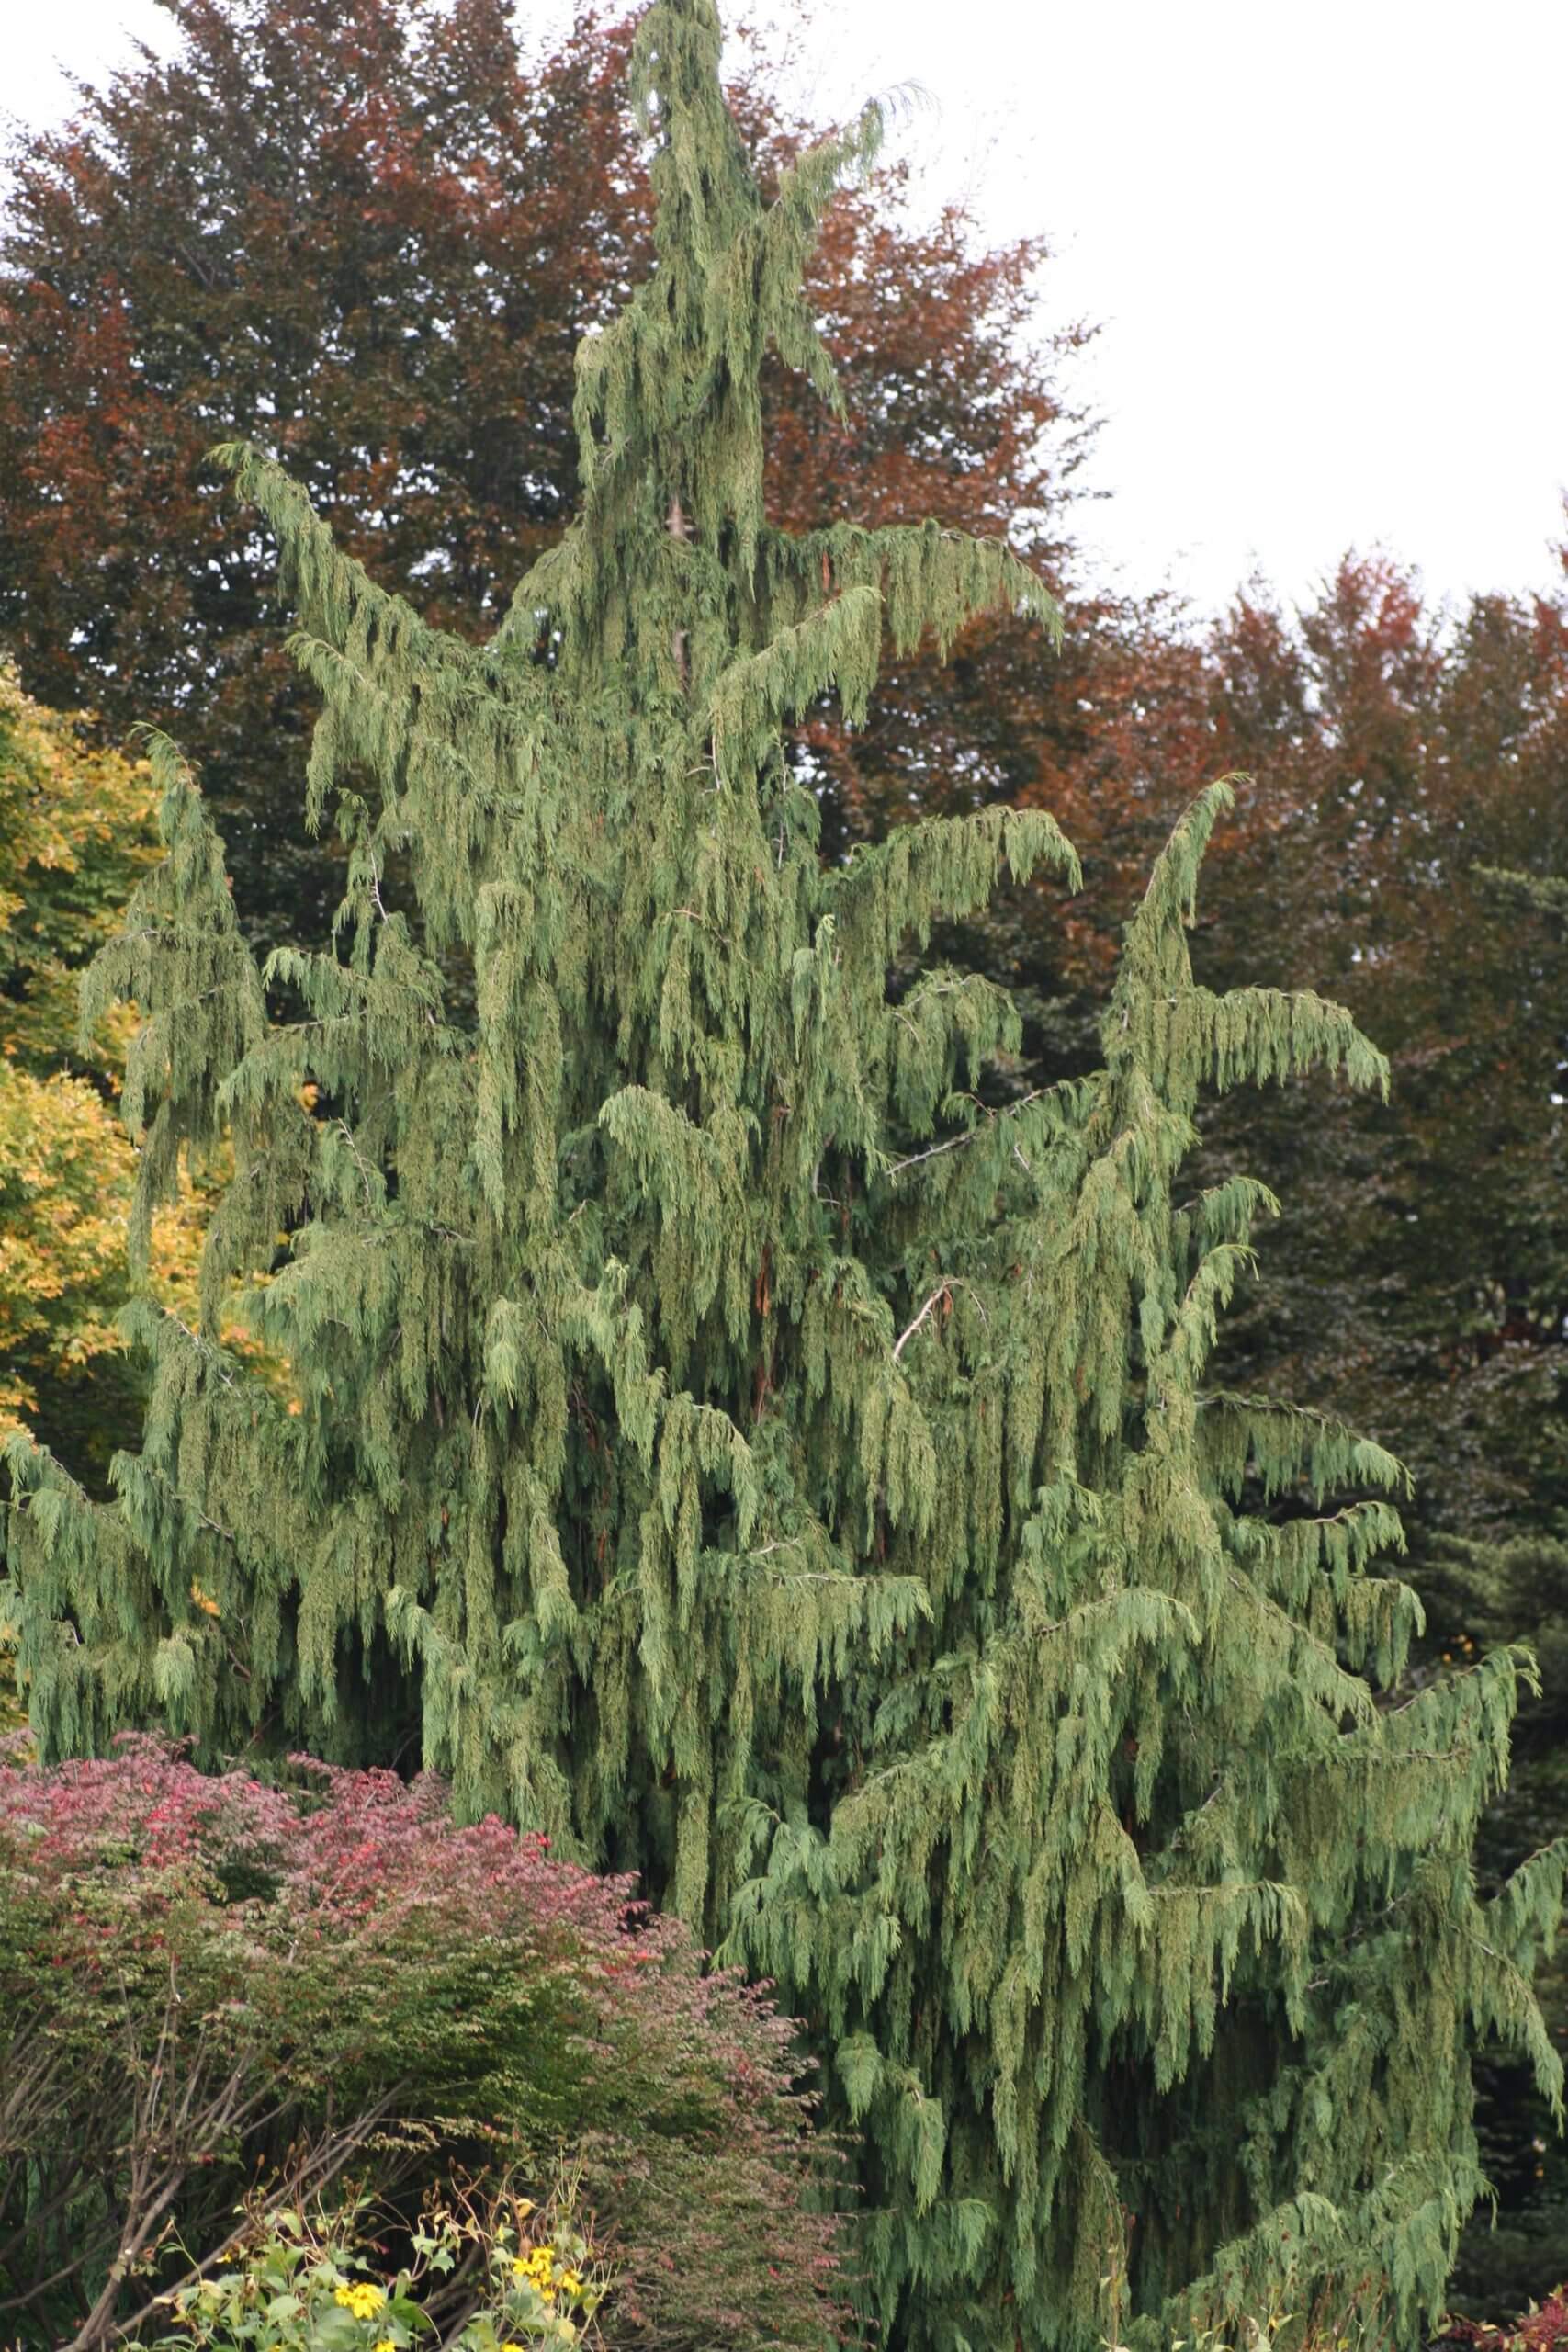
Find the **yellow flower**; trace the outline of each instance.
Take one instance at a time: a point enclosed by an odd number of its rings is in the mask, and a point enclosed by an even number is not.
[[[558,2284],[574,2296],[582,2293],[583,2282],[580,2274],[573,2268],[568,2268],[560,2273]]]
[[[507,2341],[501,2346],[501,2352],[525,2352],[525,2347],[514,2341]]]
[[[382,2338],[372,2348],[372,2352],[397,2352],[397,2347],[392,2338]]]
[[[365,2321],[374,2317],[386,2301],[384,2290],[369,2282],[357,2282],[353,2284],[340,2287],[334,2290],[334,2301],[350,2312],[356,2320]]]

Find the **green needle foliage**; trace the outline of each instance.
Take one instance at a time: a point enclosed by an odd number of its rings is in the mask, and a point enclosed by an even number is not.
[[[879,117],[805,157],[764,207],[721,100],[714,0],[657,0],[634,56],[659,210],[655,275],[578,361],[584,509],[481,650],[433,632],[340,555],[298,489],[247,447],[225,459],[280,543],[301,664],[321,694],[308,803],[348,844],[337,953],[273,958],[300,1017],[271,1029],[193,779],[161,745],[166,857],[97,969],[92,1001],[130,995],[145,1015],[125,1091],[150,1208],[188,1152],[231,1132],[237,1172],[207,1247],[204,1328],[143,1315],[156,1381],[141,1453],[119,1462],[118,1506],[96,1509],[46,1455],[17,1446],[7,1535],[22,1662],[45,1750],[85,1749],[154,1710],[213,1753],[261,1732],[347,1759],[415,1755],[450,1775],[467,1813],[497,1807],[597,1866],[630,1867],[728,1957],[775,1978],[815,2037],[831,2109],[860,2128],[867,2308],[909,2352],[1145,2346],[1270,2312],[1361,2313],[1414,2342],[1479,2188],[1469,2051],[1495,2033],[1560,2090],[1528,1980],[1561,1904],[1564,1855],[1540,1855],[1483,1906],[1468,1864],[1477,1812],[1505,1773],[1521,1653],[1394,1699],[1417,1605],[1372,1562],[1400,1542],[1392,1458],[1321,1418],[1205,1387],[1205,1365],[1267,1193],[1245,1180],[1182,1197],[1199,1091],[1328,1065],[1377,1087],[1384,1066],[1341,1010],[1309,995],[1206,991],[1191,975],[1186,923],[1221,784],[1178,827],[1129,931],[1095,1076],[1021,1100],[1005,1083],[1019,1022],[1003,991],[937,967],[897,994],[888,971],[1012,878],[1076,863],[1048,815],[917,822],[825,869],[812,789],[785,763],[780,729],[826,691],[862,711],[881,654],[997,605],[1056,616],[1010,550],[928,528],[783,536],[765,518],[759,378],[768,345],[834,394],[799,277],[833,186],[874,153]],[[247,1282],[254,1321],[298,1385],[292,1413],[218,1344],[219,1314]]]

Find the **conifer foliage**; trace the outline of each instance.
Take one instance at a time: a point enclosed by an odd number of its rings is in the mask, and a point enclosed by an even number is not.
[[[867,2307],[910,2352],[1160,2343],[1264,2311],[1373,2307],[1405,2341],[1438,2305],[1455,2233],[1478,2192],[1468,2051],[1495,2031],[1560,2087],[1528,1979],[1561,1901],[1563,1855],[1540,1855],[1483,1907],[1468,1868],[1476,1813],[1504,1772],[1521,1656],[1505,1649],[1450,1683],[1395,1694],[1416,1604],[1374,1561],[1400,1543],[1393,1459],[1322,1418],[1205,1387],[1205,1362],[1268,1194],[1241,1178],[1193,1199],[1179,1185],[1200,1091],[1326,1065],[1377,1087],[1383,1065],[1343,1012],[1310,995],[1205,991],[1191,973],[1185,920],[1226,786],[1213,786],[1178,827],[1130,928],[1093,1077],[1021,1099],[1005,1084],[1018,1022],[1005,993],[940,967],[891,989],[888,971],[1013,876],[1076,870],[1069,844],[1040,811],[912,822],[835,866],[818,857],[817,801],[780,748],[789,718],[831,687],[854,722],[882,655],[994,607],[1056,616],[1009,548],[930,527],[784,536],[766,520],[759,375],[768,345],[833,397],[832,372],[798,288],[834,184],[873,159],[880,117],[803,157],[764,207],[722,103],[714,0],[657,0],[639,30],[633,75],[659,205],[654,275],[578,360],[583,510],[482,650],[434,632],[343,556],[288,478],[245,446],[225,458],[281,544],[299,662],[322,695],[307,805],[348,847],[337,953],[274,956],[300,1017],[271,1028],[193,778],[161,744],[166,849],[95,983],[144,1011],[125,1102],[142,1145],[143,1220],[185,1152],[231,1132],[237,1171],[207,1247],[203,1328],[145,1315],[156,1380],[143,1443],[103,1510],[42,1453],[14,1447],[6,1546],[37,1730],[50,1750],[89,1747],[152,1709],[214,1751],[261,1730],[347,1760],[419,1755],[472,1815],[498,1807],[597,1867],[626,1868],[807,2020],[835,2111],[860,2129]],[[297,1387],[292,1412],[218,1340],[236,1285]]]

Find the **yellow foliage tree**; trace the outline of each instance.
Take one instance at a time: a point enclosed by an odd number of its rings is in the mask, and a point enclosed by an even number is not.
[[[114,1319],[126,1296],[125,1237],[135,1159],[114,1106],[128,1023],[122,1013],[88,1038],[77,1035],[78,972],[115,927],[140,871],[156,855],[152,794],[146,765],[88,745],[78,718],[46,710],[23,694],[14,670],[0,667],[0,1425],[24,1417],[47,1441],[101,1477],[114,1442],[133,1427],[131,1390]]]
[[[142,1406],[138,1379],[116,1325],[129,1295],[125,1241],[135,1174],[135,1151],[120,1123],[116,1098],[134,1009],[122,1007],[86,1038],[78,1034],[77,992],[80,970],[116,928],[140,872],[156,858],[155,797],[146,763],[90,745],[79,717],[47,710],[24,695],[13,667],[0,663],[0,1434],[23,1421],[91,1486],[104,1487],[114,1451],[135,1441]],[[152,1272],[156,1293],[176,1308],[193,1289],[207,1204],[187,1187],[156,1226]],[[9,1675],[0,1671],[0,1723],[6,1717]]]

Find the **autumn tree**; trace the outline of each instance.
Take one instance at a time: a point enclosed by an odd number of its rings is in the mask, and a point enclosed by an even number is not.
[[[542,78],[523,74],[507,10],[479,0],[446,11],[392,1],[176,1],[183,44],[173,62],[141,62],[15,156],[6,234],[0,466],[10,487],[0,523],[0,621],[32,690],[52,700],[94,698],[108,729],[179,716],[229,821],[240,906],[260,937],[325,928],[342,877],[302,857],[278,807],[280,777],[310,719],[276,638],[265,538],[214,503],[203,453],[237,427],[271,442],[389,585],[406,586],[417,563],[423,594],[444,621],[493,619],[507,564],[558,534],[572,491],[568,447],[572,346],[625,281],[638,231],[635,191],[622,184],[631,153],[614,99],[615,42],[578,37]]]
[[[243,924],[254,943],[325,938],[344,874],[298,840],[293,776],[317,700],[284,653],[268,531],[219,499],[206,450],[239,432],[282,461],[380,587],[414,595],[434,623],[476,638],[495,627],[522,563],[554,543],[579,499],[571,356],[584,330],[605,322],[649,262],[650,211],[643,147],[621,104],[630,19],[588,10],[558,51],[525,56],[503,0],[167,0],[182,42],[169,62],[150,55],[15,153],[0,279],[0,632],[16,644],[29,689],[51,702],[93,701],[112,741],[135,720],[176,727],[223,824]],[[787,369],[767,372],[771,513],[783,526],[936,519],[968,531],[1009,530],[1057,587],[1069,563],[1068,494],[1085,439],[1061,379],[1081,329],[1040,333],[1041,243],[985,249],[960,207],[915,230],[878,186],[848,193],[809,266],[813,312],[842,373],[844,413],[818,413]],[[794,757],[818,779],[829,855],[924,806],[977,806],[1039,789],[1089,814],[1111,769],[1100,714],[1124,704],[1130,678],[1087,612],[1056,669],[1007,616],[977,620],[950,672],[916,649],[888,662],[866,728],[851,738],[829,694],[797,721]],[[798,151],[804,132],[767,104],[768,60],[741,48],[732,97],[766,182]],[[1103,977],[1109,936],[1035,933]],[[1015,920],[1001,953],[1028,959]]]
[[[1211,903],[1217,969],[1263,969],[1279,984],[1329,988],[1388,1046],[1395,1077],[1387,1108],[1281,1099],[1245,1132],[1217,1133],[1220,1154],[1292,1181],[1281,1226],[1267,1245],[1269,1279],[1246,1320],[1247,1367],[1281,1374],[1298,1392],[1391,1436],[1399,1429],[1416,1477],[1418,1520],[1476,1535],[1568,1503],[1556,1426],[1568,1284],[1560,949],[1539,924],[1525,940],[1498,919],[1485,875],[1494,864],[1548,873],[1568,857],[1562,784],[1568,774],[1568,612],[1546,603],[1481,597],[1448,629],[1409,576],[1384,560],[1348,562],[1296,622],[1261,594],[1240,602],[1211,648],[1216,751],[1250,774],[1250,839],[1221,873]]]
[[[1193,977],[1186,920],[1228,786],[1211,786],[1176,827],[1131,925],[1091,1074],[998,1108],[981,1085],[1021,1037],[1007,991],[938,963],[889,989],[910,947],[984,908],[1004,876],[1076,876],[1073,850],[1043,809],[929,818],[831,863],[785,733],[829,691],[863,725],[885,646],[948,648],[985,611],[1054,629],[1051,594],[1008,541],[926,525],[782,530],[763,502],[765,352],[836,397],[802,272],[836,186],[874,155],[881,117],[801,155],[766,195],[722,99],[712,0],[658,0],[637,31],[631,80],[658,205],[651,273],[577,359],[581,511],[479,647],[378,589],[265,450],[231,443],[220,458],[282,546],[296,659],[325,702],[306,776],[309,810],[337,827],[346,886],[334,947],[275,956],[301,1017],[272,1026],[195,777],[167,740],[157,750],[167,854],[96,969],[90,1004],[130,995],[144,1014],[125,1086],[146,1222],[183,1156],[232,1131],[235,1173],[208,1238],[200,1324],[143,1318],[156,1374],[143,1444],[99,1507],[44,1452],[13,1443],[5,1536],[38,1737],[52,1752],[154,1710],[209,1749],[259,1736],[445,1767],[466,1812],[502,1808],[595,1867],[622,1866],[807,2018],[835,2115],[859,2131],[865,2305],[901,2346],[1156,2344],[1271,2309],[1375,2324],[1409,2344],[1439,2304],[1457,2228],[1481,2186],[1471,2115],[1471,2041],[1494,2031],[1561,2088],[1527,1981],[1562,1895],[1562,1850],[1538,1856],[1482,1906],[1468,1872],[1475,1816],[1506,1767],[1519,1659],[1506,1647],[1395,1703],[1415,1604],[1375,1564],[1399,1540],[1393,1459],[1330,1419],[1209,1385],[1213,1340],[1267,1196],[1244,1176],[1196,1195],[1182,1183],[1201,1091],[1326,1066],[1375,1091],[1385,1065],[1343,1011],[1313,993],[1208,989]],[[248,1313],[294,1365],[299,1411],[285,1411],[221,1341],[232,1291],[262,1271]],[[455,1009],[443,958],[462,949],[472,989]]]
[[[146,767],[88,745],[81,720],[45,710],[22,694],[13,670],[0,670],[0,1421],[24,1420],[100,1487],[115,1446],[133,1441],[142,1405],[115,1323],[126,1297],[125,1240],[134,1179],[134,1154],[113,1102],[130,1020],[123,1013],[80,1038],[76,998],[82,969],[116,928],[138,877],[155,854],[154,794]]]
[[[78,1039],[76,996],[82,967],[113,931],[139,871],[154,853],[153,793],[147,775],[115,754],[89,750],[75,719],[47,712],[23,695],[12,669],[0,666],[0,1431],[28,1425],[101,1493],[113,1448],[134,1441],[144,1400],[115,1325],[126,1295],[125,1242],[134,1177],[134,1152],[112,1103],[114,1072],[130,1023],[123,1014],[88,1040]],[[13,1724],[18,1710],[12,1672],[15,1624],[0,1605],[0,1731]]]

